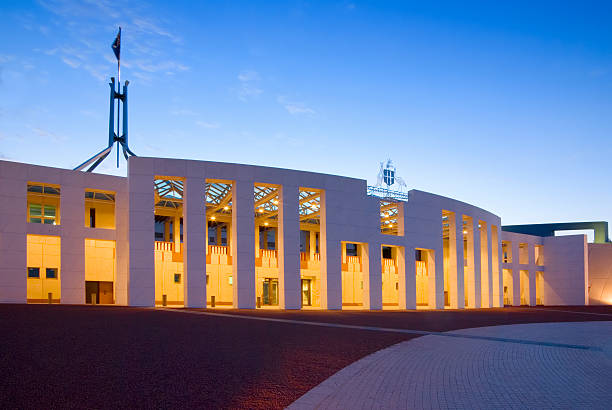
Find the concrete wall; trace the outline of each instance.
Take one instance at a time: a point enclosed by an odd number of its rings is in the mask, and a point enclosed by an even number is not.
[[[596,244],[590,243],[588,246],[588,268],[589,290],[589,304],[612,304],[612,244]]]
[[[572,235],[568,236],[547,237],[543,238],[546,265],[544,285],[544,299],[546,305],[583,305],[588,304],[588,255],[586,235]]]

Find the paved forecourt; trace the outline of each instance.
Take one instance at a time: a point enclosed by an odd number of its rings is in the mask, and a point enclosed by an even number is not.
[[[346,367],[311,390],[291,405],[289,409],[349,409],[390,408],[408,409],[423,408],[608,408],[612,400],[612,321],[589,322],[520,324],[459,330],[442,334],[433,334],[402,342],[372,354]]]

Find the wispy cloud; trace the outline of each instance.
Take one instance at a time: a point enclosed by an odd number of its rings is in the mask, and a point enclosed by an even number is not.
[[[238,90],[238,98],[242,101],[246,101],[251,98],[259,95],[263,93],[263,90],[259,87],[260,80],[260,76],[256,71],[250,70],[244,70],[238,74],[237,78],[240,83],[240,86]]]
[[[110,43],[116,32],[114,27],[122,26],[122,68],[129,69],[129,75],[148,83],[152,80],[151,74],[162,74],[171,75],[188,70],[190,68],[178,59],[174,51],[182,41],[181,37],[167,28],[165,23],[148,15],[148,5],[143,2],[134,2],[128,7],[117,8],[115,2],[108,0],[37,0],[42,7],[55,16],[55,25],[51,28],[59,33],[57,37],[64,42],[41,52],[47,55],[56,56],[71,68],[84,70],[96,78],[103,81],[113,71],[116,61],[110,50]],[[51,29],[46,26],[39,26],[39,31],[45,35]],[[35,26],[35,22],[30,18],[23,21],[29,26]]]
[[[44,138],[49,139],[53,142],[56,143],[61,143],[66,141],[69,139],[65,135],[61,135],[41,128],[29,126],[30,129],[37,135]]]
[[[80,61],[74,60],[64,56],[61,59],[64,63],[73,68],[77,68],[80,67],[81,63]]]
[[[197,116],[200,115],[196,112],[192,110],[188,109],[175,109],[170,112],[172,115],[179,116]]]
[[[203,128],[210,129],[215,129],[220,128],[220,124],[216,123],[213,123],[199,120],[195,122],[196,124],[197,125]]]
[[[288,100],[285,96],[277,96],[277,102],[283,106],[290,114],[295,115],[305,114],[314,115],[316,111],[311,108],[306,106],[303,102],[296,102]]]

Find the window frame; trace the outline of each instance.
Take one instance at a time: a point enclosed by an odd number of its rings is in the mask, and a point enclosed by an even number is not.
[[[40,267],[32,267],[28,266],[27,269],[27,278],[30,279],[40,279]],[[32,276],[30,275],[30,271],[35,269],[37,272],[37,276]]]

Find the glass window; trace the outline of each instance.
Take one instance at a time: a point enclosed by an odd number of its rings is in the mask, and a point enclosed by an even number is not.
[[[40,268],[36,267],[28,267],[28,278],[39,278],[40,276]]]
[[[382,249],[382,257],[385,259],[392,259],[392,249],[391,247],[383,246]]]
[[[29,204],[29,222],[33,223],[56,224],[56,207],[49,205],[42,206],[41,204]]]
[[[174,276],[174,283],[181,283],[181,274],[175,273]]]
[[[57,279],[57,268],[46,268],[46,278],[49,279]]]
[[[347,243],[346,246],[346,255],[349,256],[357,256],[357,244],[353,243]]]

